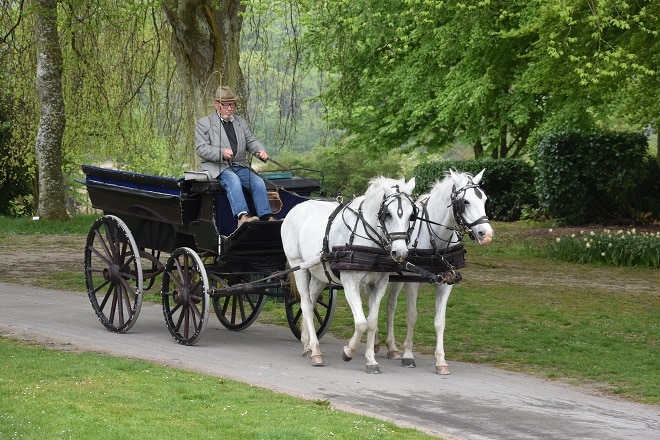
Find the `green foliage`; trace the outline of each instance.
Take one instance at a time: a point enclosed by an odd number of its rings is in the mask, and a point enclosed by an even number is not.
[[[395,150],[386,156],[370,156],[361,152],[351,151],[349,147],[343,144],[339,144],[331,148],[317,147],[302,155],[295,152],[284,152],[279,155],[277,161],[293,168],[301,168],[321,171],[324,177],[324,193],[331,197],[343,195],[346,201],[355,195],[363,194],[367,189],[370,179],[381,175],[397,178],[402,177],[411,178],[408,167],[409,159],[404,151]]]
[[[430,162],[421,164],[416,167],[414,172],[416,177],[416,192],[421,193],[428,191],[435,181],[441,180],[450,168],[475,175],[483,169],[487,169],[480,184],[491,201],[492,211],[489,215],[492,219],[511,221],[520,219],[523,209],[528,206],[537,204],[534,192],[533,179],[533,168],[526,162],[519,159],[479,159],[477,160]]]
[[[521,156],[545,133],[566,129],[609,125],[613,119],[626,122],[636,129],[658,126],[656,104],[660,98],[660,40],[658,36],[659,2],[615,2],[610,0],[553,2],[514,1],[510,2],[352,1],[330,0],[321,9],[315,1],[302,1],[303,44],[310,59],[322,71],[331,73],[328,86],[321,95],[333,127],[346,133],[347,141],[354,146],[383,154],[397,147],[422,147],[431,151],[441,151],[459,136],[475,149],[475,158],[483,154],[496,158]]]
[[[557,133],[546,136],[538,145],[535,162],[536,178],[536,189],[541,206],[553,217],[567,224],[578,225],[593,222],[598,223],[616,219],[629,218],[632,214],[631,205],[640,184],[645,178],[648,169],[646,164],[648,144],[646,137],[641,134],[600,131],[583,132],[575,130]]]
[[[634,192],[630,201],[632,209],[632,215],[635,220],[645,224],[656,220],[660,220],[660,163],[653,157],[647,156],[644,162],[645,171],[637,187],[637,191]]]
[[[33,198],[31,197],[34,184],[34,178],[29,172],[28,159],[12,145],[12,122],[14,115],[13,98],[4,86],[6,82],[0,74],[0,215],[9,215],[13,216],[30,215],[34,212]]]
[[[625,232],[621,230],[616,232],[606,229],[601,233],[591,232],[587,234],[582,231],[578,236],[574,234],[557,238],[556,242],[547,244],[546,251],[550,257],[558,260],[582,263],[597,263],[618,266],[653,268],[660,269],[660,233],[638,232],[634,229]]]

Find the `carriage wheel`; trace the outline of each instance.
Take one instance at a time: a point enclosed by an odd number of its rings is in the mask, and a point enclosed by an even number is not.
[[[184,345],[193,345],[201,336],[206,327],[209,311],[209,284],[205,267],[197,253],[191,249],[183,247],[175,250],[168,259],[163,275],[162,286],[162,300],[164,317],[169,331],[177,342]]]
[[[215,313],[222,325],[228,329],[237,331],[242,330],[250,326],[258,317],[265,303],[266,295],[259,293],[241,293],[228,296],[213,296],[213,306]],[[216,287],[218,283],[224,284],[223,280],[212,280],[212,284]],[[249,280],[243,280],[240,282],[246,282]]]
[[[336,305],[337,290],[331,286],[328,291],[323,291],[317,299],[314,311],[314,321],[316,330],[317,338],[321,338],[327,331],[331,323]],[[295,337],[300,341],[301,335],[302,311],[301,311],[299,298],[295,298],[287,297],[285,303],[286,314],[288,323],[291,330]]]
[[[143,289],[143,280],[142,267],[138,249],[130,230],[122,220],[115,216],[106,215],[96,220],[91,226],[87,237],[84,261],[85,279],[90,301],[101,323],[109,330],[113,332],[123,333],[130,329],[136,321],[141,308]]]

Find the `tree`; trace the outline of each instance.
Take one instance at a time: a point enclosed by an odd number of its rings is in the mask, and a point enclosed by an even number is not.
[[[66,119],[62,89],[62,56],[59,44],[59,37],[57,27],[57,0],[39,0],[36,4],[37,68],[36,86],[40,104],[40,117],[35,149],[38,163],[39,183],[39,198],[37,214],[44,219],[67,219],[68,215],[65,208],[65,198],[62,168],[62,140],[64,132]]]
[[[165,0],[162,7],[172,28],[172,51],[176,60],[181,82],[184,100],[188,103],[188,119],[192,124],[195,119],[208,112],[210,100],[218,85],[228,85],[242,97],[245,92],[244,82],[239,64],[240,54],[240,38],[245,7],[240,0],[222,0],[215,2],[207,0]]]
[[[312,0],[304,2],[305,43],[310,57],[319,68],[334,74],[334,80],[323,96],[334,127],[344,129],[348,149],[366,154],[385,154],[393,148],[423,147],[430,151],[444,149],[457,139],[473,145],[475,156],[512,157],[525,153],[543,133],[557,129],[584,128],[611,123],[613,118],[621,119],[638,129],[657,125],[657,112],[653,104],[634,111],[631,103],[645,96],[658,97],[658,2],[605,0],[549,2],[545,1],[477,2],[442,2],[415,0],[391,1],[355,1],[329,0],[320,5]]]

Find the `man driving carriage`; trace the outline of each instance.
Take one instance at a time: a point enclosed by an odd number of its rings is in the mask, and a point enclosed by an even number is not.
[[[248,167],[247,152],[251,153],[263,161],[268,160],[268,155],[262,143],[251,133],[247,121],[240,116],[234,114],[238,97],[228,86],[218,86],[214,96],[214,112],[198,120],[195,129],[195,144],[196,154],[202,159],[200,169],[211,173],[213,177],[218,179],[220,185],[225,190],[234,216],[238,221],[239,228],[244,222],[261,220],[266,221],[277,220],[273,215],[264,181]],[[243,191],[243,187],[249,192],[253,201],[256,216],[251,214]]]

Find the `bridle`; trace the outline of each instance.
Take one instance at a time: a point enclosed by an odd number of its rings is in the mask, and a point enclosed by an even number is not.
[[[455,184],[452,188],[451,199],[451,203],[448,207],[452,208],[455,221],[459,227],[459,231],[456,232],[463,236],[467,233],[471,239],[475,239],[471,229],[474,225],[489,223],[487,215],[482,216],[472,222],[468,223],[464,216],[465,210],[465,195],[467,190],[474,189],[476,196],[480,199],[486,197],[485,204],[485,210],[488,211],[490,206],[490,201],[481,190],[478,184],[476,184],[470,179],[468,184],[457,190]]]
[[[351,247],[356,236],[362,238],[370,240],[377,244],[381,248],[390,253],[392,245],[395,240],[405,239],[408,244],[413,231],[418,212],[418,208],[410,196],[404,192],[400,192],[398,185],[394,186],[395,192],[383,196],[377,216],[378,223],[377,228],[381,230],[382,234],[375,228],[368,223],[364,217],[362,208],[363,200],[357,210],[353,209],[348,205],[340,204],[329,218],[324,239],[324,248],[327,252],[330,228],[336,216],[341,212],[344,223],[350,230],[351,234],[347,247]],[[386,219],[389,214],[389,208],[392,203],[397,203],[396,215],[400,218],[404,215],[403,208],[403,201],[408,200],[414,212],[411,215],[408,229],[404,231],[389,231],[386,224]],[[347,210],[355,215],[355,222],[352,227],[348,223],[344,215]],[[357,234],[357,225],[362,222],[366,235],[364,236]]]
[[[385,239],[390,243],[399,239],[405,239],[408,244],[417,218],[418,210],[417,206],[408,194],[400,192],[397,184],[395,187],[396,191],[388,196],[384,196],[377,217],[380,229],[384,232]],[[389,212],[389,205],[397,201],[397,214],[400,219],[403,215],[402,198],[407,199],[411,204],[413,211],[410,218],[409,228],[405,231],[389,232],[385,224],[385,220]]]

